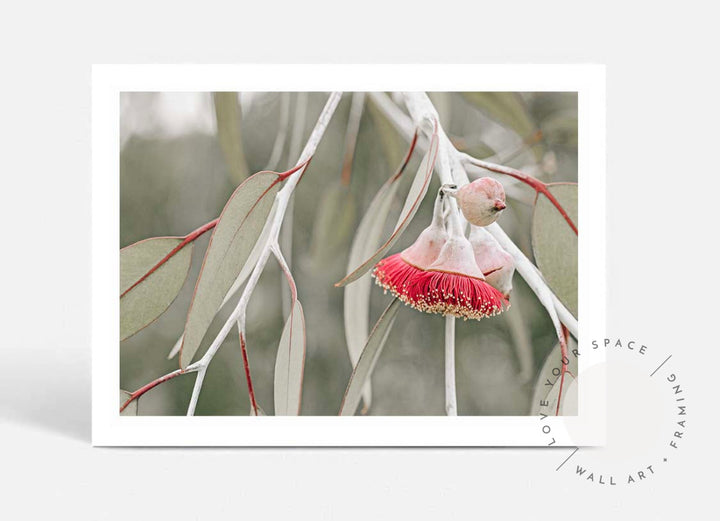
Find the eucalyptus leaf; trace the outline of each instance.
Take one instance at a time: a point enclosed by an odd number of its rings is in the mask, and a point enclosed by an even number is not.
[[[562,366],[562,356],[559,342],[548,355],[538,376],[533,395],[531,406],[531,415],[555,415],[557,407],[557,401],[560,390],[560,378]],[[571,388],[571,383],[578,374],[578,364],[577,345],[570,336],[568,344],[568,366],[563,385],[563,404],[568,396]],[[561,411],[566,415],[576,415],[577,411],[566,410],[561,407]]]
[[[269,232],[274,209],[269,216],[261,234],[238,276],[226,294],[218,310],[222,309],[225,305],[235,294],[245,282],[254,269],[262,251],[262,247]],[[174,358],[180,350],[184,339],[184,332],[173,346],[167,357],[169,359]]]
[[[138,412],[138,400],[134,400],[133,402],[129,403],[127,407],[119,414],[122,416],[137,416]],[[131,393],[127,391],[121,389],[119,395],[119,407],[121,407],[127,400],[131,398]]]
[[[124,340],[151,323],[166,310],[177,296],[185,281],[191,264],[193,244],[189,243],[182,248],[143,280],[139,282],[147,273],[177,247],[182,243],[183,239],[176,237],[161,237],[148,239],[135,243],[120,250],[120,341]]]
[[[310,251],[310,256],[313,266],[322,266],[335,259],[338,250],[344,249],[355,223],[357,211],[354,195],[347,186],[337,181],[329,186],[325,192],[319,204],[313,229]]]
[[[180,364],[183,369],[191,362],[224,298],[242,270],[262,231],[273,206],[274,199],[279,189],[282,178],[275,172],[259,172],[249,178],[239,186],[228,201],[215,228],[208,247],[188,315],[180,357]]]
[[[578,314],[578,237],[554,205],[544,195],[539,194],[535,206],[532,227],[532,245],[536,263],[547,283],[560,300],[577,318]],[[558,201],[573,222],[578,226],[578,184],[548,184],[549,191]]]
[[[364,387],[369,380],[391,330],[400,306],[400,301],[395,297],[380,317],[369,336],[366,344],[353,371],[340,407],[340,415],[347,416],[354,415],[362,396]]]
[[[516,92],[463,92],[463,97],[491,119],[514,131],[526,142],[534,142],[538,130],[531,116],[527,106],[521,95]],[[532,146],[537,161],[542,158],[543,152],[541,145]]]
[[[367,209],[359,225],[351,246],[348,262],[348,272],[373,255],[380,245],[381,237],[392,203],[399,187],[399,183],[413,149],[412,145],[394,175],[385,182],[374,197]],[[370,297],[372,282],[370,273],[366,272],[358,278],[356,282],[345,286],[344,291],[344,314],[345,336],[351,362],[354,368],[367,341],[369,325],[369,317]],[[371,384],[368,380],[363,391],[363,399],[366,409],[370,408],[372,397]]]
[[[393,124],[388,119],[384,111],[378,108],[374,100],[371,96],[367,105],[374,127],[374,133],[377,135],[388,164],[389,168],[393,168],[402,161],[406,145],[404,139],[396,130]]]
[[[390,238],[369,258],[353,271],[348,274],[342,281],[338,282],[335,286],[343,286],[357,280],[377,264],[397,240],[410,223],[427,191],[437,156],[438,148],[438,134],[433,134],[426,153],[417,171],[396,226]]]
[[[348,263],[348,272],[372,255],[380,245],[381,235],[393,200],[399,186],[399,176],[393,176],[382,186],[369,205],[358,228],[351,247]],[[344,320],[346,341],[352,365],[355,367],[367,340],[369,325],[369,312],[372,281],[370,272],[366,272],[354,283],[344,287]],[[371,403],[371,383],[368,381],[363,392],[363,399],[367,409]]]
[[[303,310],[299,301],[295,300],[281,336],[276,361],[274,377],[275,416],[295,416],[300,414],[303,378],[306,349],[305,323]]]
[[[236,184],[241,182],[247,177],[248,169],[244,151],[241,130],[241,109],[237,92],[213,92],[213,99],[216,118],[218,138],[231,176],[231,180]]]
[[[492,119],[505,126],[513,130],[523,138],[531,136],[536,130],[525,103],[519,93],[513,92],[462,92],[463,97],[473,105]]]

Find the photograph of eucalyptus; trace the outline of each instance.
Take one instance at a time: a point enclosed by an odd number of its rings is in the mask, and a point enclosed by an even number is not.
[[[119,414],[126,416],[454,416],[577,415],[578,252],[578,94],[570,92],[120,92],[120,369]]]

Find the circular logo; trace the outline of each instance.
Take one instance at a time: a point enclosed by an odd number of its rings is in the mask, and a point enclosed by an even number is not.
[[[685,442],[689,410],[685,385],[673,365],[672,353],[656,354],[647,346],[637,341],[609,338],[592,341],[585,349],[606,350],[606,362],[592,366],[570,382],[561,406],[562,411],[577,411],[577,386],[605,383],[606,396],[596,396],[584,405],[605,410],[606,443],[601,447],[576,447],[563,454],[555,469],[558,474],[591,485],[614,487],[635,486],[653,479],[665,472]],[[565,425],[572,439],[587,439],[587,429],[599,429],[603,427],[591,421],[582,423],[566,421]],[[573,354],[582,357],[582,351]]]

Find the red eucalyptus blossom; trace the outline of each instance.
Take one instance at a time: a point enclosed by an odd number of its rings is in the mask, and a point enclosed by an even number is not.
[[[414,244],[402,252],[391,256],[379,262],[373,272],[378,284],[412,307],[421,311],[474,319],[479,319],[501,313],[508,302],[499,291],[486,282],[483,274],[476,262],[472,245],[463,234],[459,224],[455,218],[450,218],[449,231],[444,228],[442,215],[443,203],[443,190],[436,201],[432,224],[422,232]]]

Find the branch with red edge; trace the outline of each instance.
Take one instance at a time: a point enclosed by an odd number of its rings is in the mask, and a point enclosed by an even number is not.
[[[278,209],[274,215],[269,236],[265,239],[261,253],[236,307],[221,329],[203,357],[183,370],[179,369],[150,382],[131,394],[127,401],[120,407],[120,413],[132,402],[153,388],[182,374],[197,373],[196,379],[187,413],[189,417],[194,414],[198,399],[209,364],[236,322],[241,332],[244,328],[245,312],[249,300],[271,252],[271,246],[276,244],[280,227],[290,196],[303,174],[321,140],[341,97],[341,92],[331,93],[305,146],[295,167],[278,175],[279,181],[288,181],[276,197]],[[217,219],[193,231],[182,241],[183,246],[217,225]],[[146,273],[139,281],[143,280],[181,249],[180,245]],[[259,408],[254,401],[254,392],[252,392],[251,401],[256,415]],[[244,356],[244,366],[249,377],[249,364]],[[248,386],[252,388],[251,379]],[[299,171],[299,175],[292,175]]]
[[[516,169],[502,165],[492,163],[475,158],[463,152],[459,152],[459,156],[461,161],[467,164],[471,164],[489,171],[510,176],[524,183],[533,188],[536,192],[544,195],[556,208],[563,217],[577,236],[578,231],[577,227],[566,211],[549,190],[547,184],[535,178]]]
[[[558,397],[556,409],[556,416],[558,416],[560,409],[565,376],[568,371],[569,360],[568,356],[569,356],[567,347],[568,339],[568,329],[562,324],[562,335],[560,340],[561,352],[561,367],[560,384],[558,393]]]
[[[146,384],[130,394],[130,396],[120,407],[119,412],[121,413],[126,409],[129,404],[138,399],[147,392],[155,387],[180,375],[195,371],[189,368],[185,370],[178,369]]]
[[[184,247],[197,239],[207,232],[214,229],[218,223],[220,218],[219,217],[201,226],[184,237],[182,241],[157,263],[120,295],[121,298],[145,280],[167,262]],[[281,182],[299,170],[305,168],[313,157],[310,157],[303,163],[283,173],[278,173],[278,182]]]

